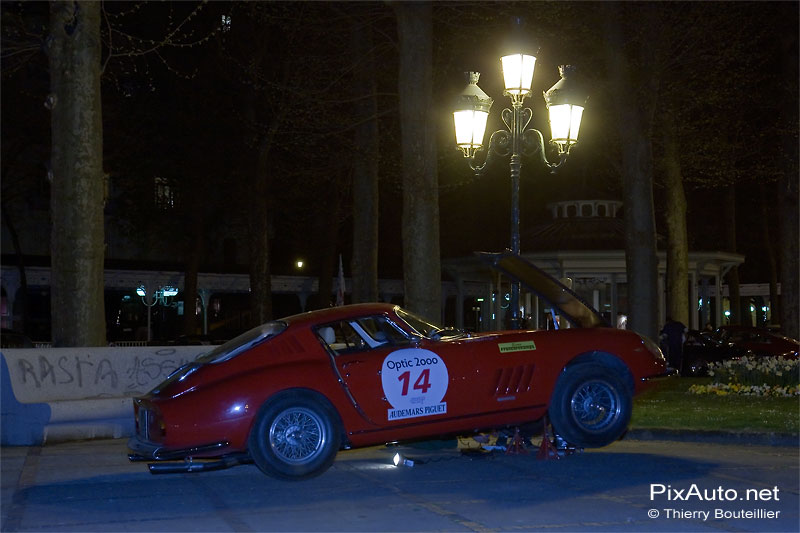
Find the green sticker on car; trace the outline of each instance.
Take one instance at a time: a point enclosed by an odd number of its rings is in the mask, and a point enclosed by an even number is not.
[[[536,350],[535,342],[531,341],[524,341],[520,342],[500,343],[498,345],[500,353],[506,353],[522,351],[527,351]]]

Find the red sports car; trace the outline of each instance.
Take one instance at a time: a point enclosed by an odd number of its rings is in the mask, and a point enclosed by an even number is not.
[[[266,323],[218,347],[179,369],[144,397],[134,399],[137,433],[129,442],[131,460],[185,460],[179,464],[151,463],[151,471],[187,471],[222,467],[251,459],[265,474],[292,479],[311,477],[330,467],[339,449],[469,433],[530,423],[547,415],[557,436],[575,447],[602,447],[623,435],[630,420],[633,396],[650,380],[672,373],[655,343],[633,332],[604,327],[602,318],[567,288],[531,264],[512,254],[483,254],[494,267],[517,278],[562,312],[561,324],[568,320],[572,327],[546,331],[511,331],[471,334],[439,327],[395,305],[381,303],[350,305],[305,313]],[[194,461],[219,456],[216,462]]]

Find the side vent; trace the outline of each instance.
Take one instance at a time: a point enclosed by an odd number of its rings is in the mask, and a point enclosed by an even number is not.
[[[528,392],[531,390],[534,372],[534,365],[523,365],[513,367],[498,369],[496,376],[496,387],[494,393],[495,396],[504,396]]]

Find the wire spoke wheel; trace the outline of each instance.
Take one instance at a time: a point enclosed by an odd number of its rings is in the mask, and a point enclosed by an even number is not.
[[[269,428],[269,444],[275,455],[285,462],[292,464],[304,464],[314,460],[323,449],[328,437],[325,430],[325,424],[318,414],[311,410],[303,407],[288,408],[276,417]]]
[[[589,362],[571,365],[564,369],[556,384],[548,411],[551,423],[556,433],[569,443],[579,447],[601,447],[607,445],[621,437],[627,429],[632,410],[632,398],[633,388],[627,384],[624,369]]]
[[[591,380],[576,389],[571,399],[571,411],[575,420],[584,430],[592,432],[601,431],[614,422],[620,414],[620,400],[616,389],[610,384],[603,380]]]
[[[315,392],[302,390],[290,390],[280,393],[263,404],[252,429],[248,443],[248,450],[255,464],[266,474],[283,479],[294,480],[306,479],[319,475],[331,466],[341,445],[342,431],[341,421],[335,409],[325,397]]]

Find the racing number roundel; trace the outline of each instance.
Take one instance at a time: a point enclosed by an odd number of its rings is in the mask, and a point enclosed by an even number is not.
[[[387,355],[382,366],[381,378],[384,395],[393,408],[386,413],[389,421],[443,414],[447,412],[446,402],[442,402],[448,387],[449,378],[446,366],[439,356],[428,350],[417,348],[408,348],[395,351]]]

